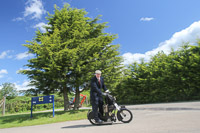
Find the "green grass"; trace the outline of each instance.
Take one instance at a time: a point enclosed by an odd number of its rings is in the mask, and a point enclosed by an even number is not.
[[[19,112],[9,113],[11,112],[5,112],[5,115],[13,115],[26,114],[30,114],[31,111],[29,110],[21,112]],[[47,111],[48,112],[46,108],[42,108],[40,109],[36,109],[32,111],[34,112],[38,112]],[[63,109],[64,111],[63,107],[59,107],[61,108],[55,108],[55,110],[59,109]],[[0,118],[2,115],[2,111],[0,111]],[[47,109],[50,110],[52,111],[54,109],[50,108],[52,109]],[[88,105],[89,107],[92,105]],[[0,110],[2,110],[1,107]]]
[[[33,118],[30,118],[30,114],[23,114],[11,115],[1,116],[0,119],[0,128],[20,127],[24,126],[28,126],[37,125],[53,123],[67,121],[76,120],[85,119],[87,118],[87,114],[88,110],[79,110],[77,111],[72,110],[68,111],[55,111],[55,117],[52,116],[52,112],[34,113],[33,114]]]

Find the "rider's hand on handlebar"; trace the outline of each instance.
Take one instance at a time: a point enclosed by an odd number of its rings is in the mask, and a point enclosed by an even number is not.
[[[109,94],[112,93],[108,90],[104,91]]]
[[[106,96],[111,93],[109,90],[106,90],[105,93],[103,91],[102,94],[104,96]]]
[[[104,96],[107,96],[107,93],[102,92],[103,97]]]

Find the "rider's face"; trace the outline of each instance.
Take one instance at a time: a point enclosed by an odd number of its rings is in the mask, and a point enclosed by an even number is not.
[[[100,78],[101,74],[98,74],[97,72],[96,77],[99,78]]]

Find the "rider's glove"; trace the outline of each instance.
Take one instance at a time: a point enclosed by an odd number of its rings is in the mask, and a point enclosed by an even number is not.
[[[107,93],[110,93],[110,91],[108,90],[104,91]]]
[[[102,95],[105,96],[107,96],[107,93],[103,93],[102,91]]]

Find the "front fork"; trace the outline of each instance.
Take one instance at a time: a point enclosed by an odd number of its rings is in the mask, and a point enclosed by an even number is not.
[[[119,112],[121,109],[121,107],[116,103],[114,103],[114,105]]]
[[[119,121],[123,121],[121,120],[123,119],[121,115],[125,116],[127,115],[122,112],[124,111],[121,112],[122,109],[126,107],[124,106],[120,106],[116,103],[114,103],[115,106],[118,111],[117,113],[117,117]]]

